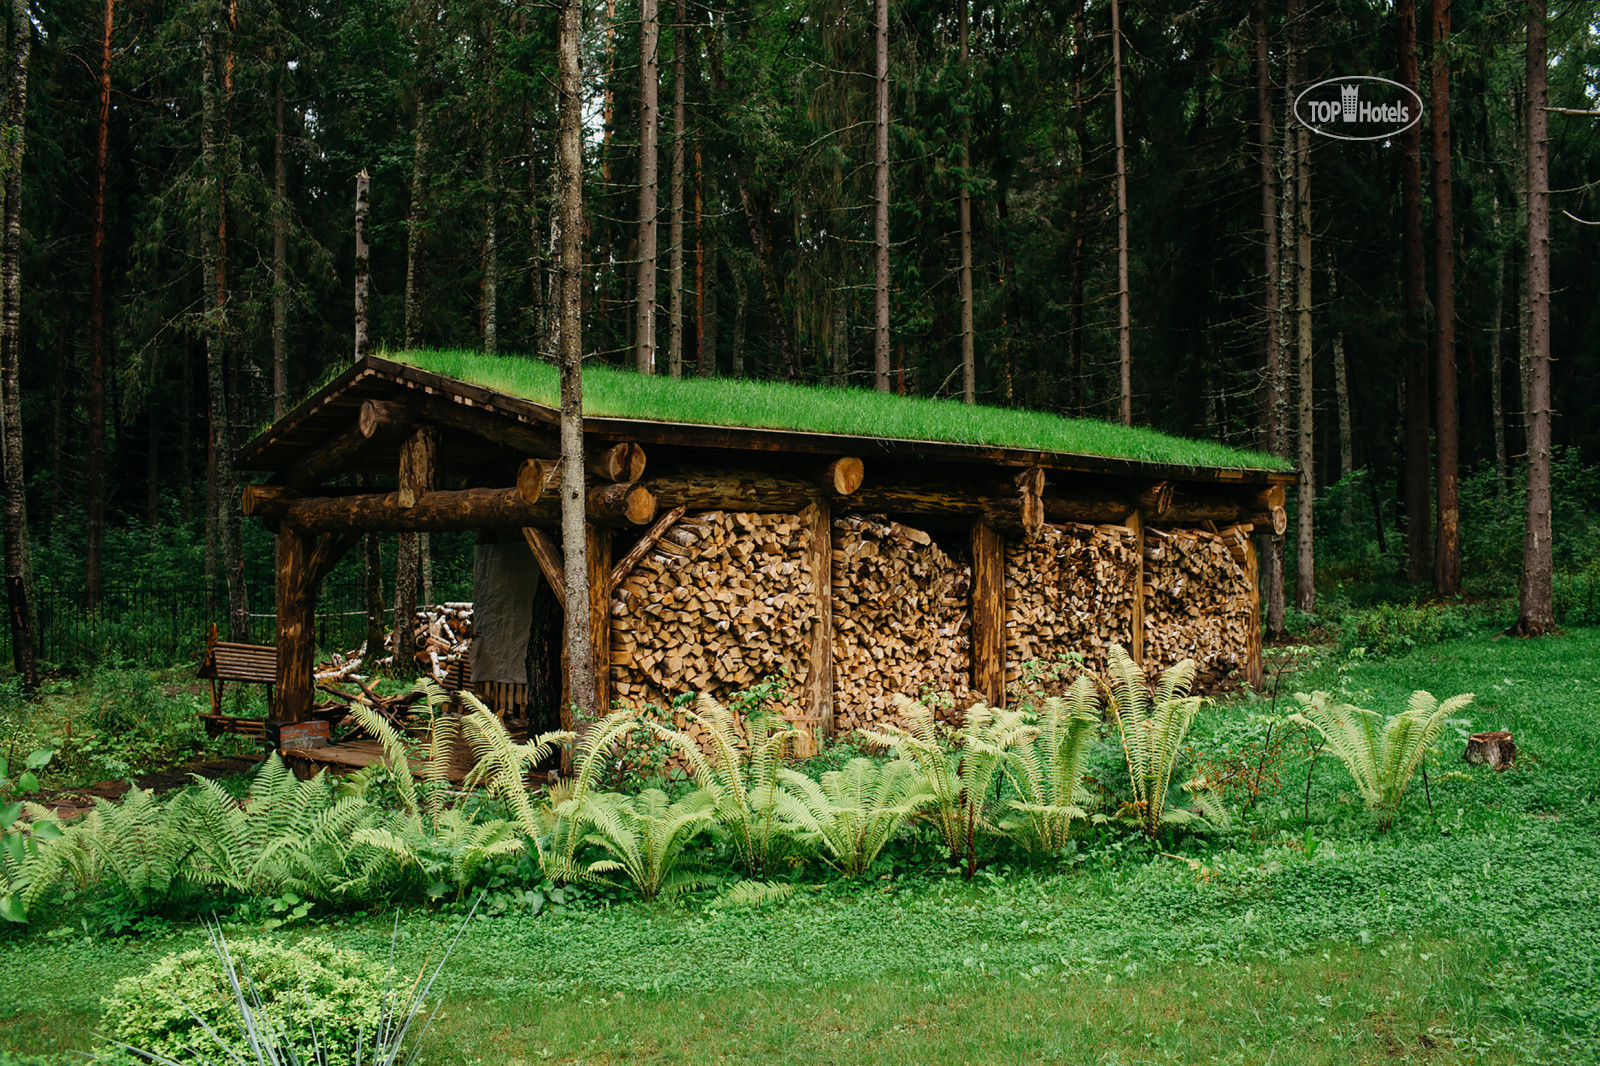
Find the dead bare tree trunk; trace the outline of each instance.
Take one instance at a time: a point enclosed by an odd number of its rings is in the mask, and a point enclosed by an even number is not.
[[[1547,18],[1546,0],[1528,0],[1526,74],[1527,107],[1527,277],[1528,321],[1527,346],[1527,499],[1519,616],[1515,630],[1525,636],[1539,636],[1554,630],[1553,599],[1552,500],[1550,481],[1551,439],[1549,209]]]
[[[1132,425],[1131,339],[1128,245],[1128,211],[1126,181],[1126,158],[1123,107],[1122,53],[1120,19],[1120,0],[1111,0],[1113,95],[1118,231],[1118,335],[1120,395],[1120,421],[1125,425]]]
[[[102,592],[102,544],[104,532],[106,440],[105,367],[106,337],[105,302],[105,250],[106,194],[114,16],[114,0],[104,0],[103,9],[102,47],[98,77],[99,103],[96,130],[95,180],[91,251],[91,278],[89,340],[86,572],[86,598],[89,611],[98,611]]]
[[[1437,507],[1436,538],[1434,557],[1434,590],[1440,595],[1455,595],[1460,591],[1459,496],[1458,476],[1459,422],[1455,344],[1455,240],[1453,220],[1450,100],[1449,37],[1452,4],[1449,0],[1432,0],[1432,76],[1431,80],[1432,180],[1435,252],[1435,286],[1436,460],[1435,483]]]
[[[875,0],[875,178],[874,182],[875,208],[874,231],[875,253],[875,289],[874,363],[876,392],[888,392],[890,387],[890,345],[889,174],[888,126],[889,122],[888,45],[888,0]]]
[[[20,358],[22,165],[25,145],[27,79],[33,32],[32,18],[28,0],[12,0],[12,30],[8,94],[3,141],[4,191],[4,227],[0,242],[0,384],[0,443],[3,447],[3,477],[5,489],[4,560],[13,667],[29,693],[37,689],[39,682],[34,628],[33,585],[26,508],[26,482],[23,460],[19,362]]]
[[[563,470],[574,475],[562,477],[561,515],[565,600],[564,630],[570,702],[575,711],[593,719],[607,710],[598,706],[589,610],[585,609],[590,599],[587,558],[582,428],[581,240],[583,207],[581,139],[582,109],[580,67],[582,16],[578,0],[561,0],[558,10],[558,162],[562,237],[559,251],[561,300],[560,357],[561,399],[560,430]]]
[[[354,238],[355,244],[354,273],[354,354],[358,360],[369,354],[369,302],[370,268],[369,222],[370,214],[370,179],[367,171],[364,167],[357,176],[355,198]]]
[[[635,362],[638,373],[649,375],[655,373],[657,264],[658,156],[658,47],[659,39],[658,0],[641,0],[640,111],[640,140],[638,228],[639,258],[636,269],[635,316]]]

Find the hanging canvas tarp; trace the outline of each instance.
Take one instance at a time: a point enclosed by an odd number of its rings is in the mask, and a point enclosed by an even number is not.
[[[470,654],[471,676],[474,683],[495,682],[527,684],[526,657],[535,595],[539,587],[540,574],[536,561],[526,545],[519,541],[476,545],[474,560],[474,639]]]

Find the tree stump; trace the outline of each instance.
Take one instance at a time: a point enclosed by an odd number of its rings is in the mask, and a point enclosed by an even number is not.
[[[1489,765],[1499,772],[1511,766],[1515,759],[1516,750],[1512,734],[1508,731],[1496,731],[1470,735],[1464,754],[1464,762],[1475,765]]]

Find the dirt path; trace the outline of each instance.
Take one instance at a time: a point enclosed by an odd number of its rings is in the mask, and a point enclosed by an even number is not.
[[[161,793],[188,786],[193,775],[213,780],[237,773],[248,772],[264,760],[265,755],[244,755],[230,758],[196,759],[182,766],[143,775],[133,780],[132,786]],[[93,810],[97,797],[112,801],[120,800],[130,789],[130,781],[112,781],[108,780],[73,788],[52,790],[37,799],[64,821],[76,818]]]

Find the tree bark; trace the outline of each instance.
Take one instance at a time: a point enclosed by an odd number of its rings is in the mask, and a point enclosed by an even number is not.
[[[1339,438],[1340,471],[1341,479],[1350,475],[1354,470],[1353,438],[1344,331],[1334,330],[1332,346]],[[1337,264],[1330,262],[1328,275],[1330,304],[1338,299]]]
[[[1406,581],[1420,584],[1429,570],[1432,544],[1431,525],[1430,417],[1428,352],[1424,336],[1424,316],[1426,293],[1422,211],[1422,128],[1419,122],[1400,135],[1401,159],[1402,292],[1405,396],[1402,415],[1404,448],[1404,491],[1406,522]],[[1400,82],[1420,94],[1415,0],[1396,0]]]
[[[1258,152],[1263,240],[1262,304],[1265,317],[1262,391],[1263,421],[1262,446],[1271,454],[1285,458],[1284,442],[1281,350],[1282,310],[1280,282],[1277,174],[1273,148],[1274,122],[1271,98],[1271,74],[1268,41],[1267,0],[1257,0],[1253,13],[1258,121]],[[1284,541],[1280,535],[1266,536],[1264,578],[1266,595],[1268,632],[1275,637],[1283,634],[1285,626],[1285,605],[1283,581]]]
[[[570,707],[583,714],[595,718],[607,709],[598,705],[590,616],[576,606],[590,601],[583,480],[583,441],[581,305],[582,268],[580,239],[583,210],[581,137],[582,119],[581,77],[582,9],[577,0],[561,0],[558,9],[558,163],[562,238],[559,251],[561,301],[560,358],[561,403],[560,428],[562,455],[561,523],[565,593],[564,631]]]
[[[354,353],[358,361],[370,353],[369,326],[370,251],[369,238],[370,198],[370,177],[364,167],[358,174],[356,182],[354,232],[355,247],[354,270]]]
[[[1075,0],[1072,17],[1073,37],[1071,121],[1076,148],[1072,202],[1072,245],[1069,288],[1070,313],[1069,352],[1069,405],[1073,412],[1081,416],[1085,409],[1083,370],[1084,304],[1088,226],[1088,184],[1087,161],[1089,157],[1087,116],[1084,90],[1085,54],[1088,38],[1085,0]]]
[[[747,319],[748,283],[742,264],[736,260],[731,264],[735,293],[735,311],[731,344],[731,356],[730,369],[733,380],[742,380],[745,375],[744,355]]]
[[[659,37],[658,0],[641,0],[639,186],[637,223],[639,255],[636,272],[634,349],[636,368],[639,373],[649,375],[655,373],[657,264],[658,144],[659,109],[658,104],[658,47]]]
[[[496,354],[498,350],[498,238],[497,215],[499,195],[497,185],[498,177],[492,136],[485,134],[484,142],[483,181],[486,193],[484,209],[484,231],[481,281],[480,286],[480,312],[482,345],[485,353]]]
[[[685,0],[677,0],[674,30],[673,144],[671,157],[669,239],[669,373],[674,379],[682,377],[684,357],[684,217],[686,181],[686,98],[685,94],[687,17]]]
[[[1296,304],[1297,318],[1298,450],[1296,603],[1299,610],[1310,614],[1315,608],[1313,505],[1315,492],[1313,443],[1314,394],[1312,312],[1312,217],[1310,193],[1310,131],[1298,123],[1295,131],[1296,153]],[[1291,0],[1289,16],[1294,37],[1292,86],[1296,92],[1305,84],[1306,41],[1305,12],[1298,0]]]
[[[417,93],[410,195],[407,223],[407,242],[403,318],[403,343],[407,349],[417,348],[421,339],[422,262],[424,250],[428,193],[427,189],[431,126],[431,104],[428,98],[430,71],[425,62],[417,72]],[[416,23],[416,45],[420,59],[432,48],[431,31],[435,0],[429,0]]]
[[[701,146],[697,139],[694,164],[695,181],[694,224],[696,250],[694,271],[695,313],[695,348],[696,372],[699,377],[711,377],[715,368],[715,348],[707,348],[708,338],[714,337],[708,322],[708,313],[712,307],[707,292],[709,247],[704,220],[706,174],[703,165]],[[714,266],[709,273],[714,285]]]
[[[970,404],[976,403],[975,352],[971,227],[971,200],[968,184],[970,180],[970,133],[963,108],[961,140],[961,185],[958,195],[959,257],[959,290],[963,402]],[[958,12],[959,26],[959,58],[964,86],[970,86],[969,22],[967,0],[959,0]]]
[[[1506,258],[1503,245],[1497,250],[1493,267],[1491,318],[1489,335],[1491,395],[1491,429],[1494,446],[1497,496],[1504,496],[1508,479],[1508,469],[1503,392],[1503,330]],[[1501,220],[1498,196],[1494,208],[1493,222],[1496,235],[1499,240]]]
[[[1431,84],[1432,178],[1435,266],[1436,469],[1435,474],[1437,513],[1433,579],[1435,592],[1444,597],[1460,592],[1459,497],[1458,477],[1459,423],[1455,345],[1455,237],[1453,225],[1449,45],[1452,0],[1432,0],[1432,73]]]
[[[101,51],[98,75],[98,111],[96,127],[95,179],[91,249],[89,348],[86,560],[85,564],[87,609],[98,611],[102,589],[101,551],[104,532],[106,441],[105,378],[106,329],[105,312],[105,225],[114,12],[114,0],[104,0]]]
[[[1527,99],[1527,279],[1528,321],[1527,344],[1527,495],[1519,617],[1515,629],[1524,636],[1539,636],[1554,630],[1553,599],[1552,504],[1550,479],[1551,439],[1549,206],[1548,91],[1546,0],[1528,0],[1526,74]]]
[[[272,213],[273,243],[272,349],[273,353],[273,419],[282,418],[289,410],[287,340],[288,294],[287,287],[287,234],[288,214],[285,82],[288,76],[287,61],[280,54],[275,80],[274,143],[274,193]],[[363,254],[358,246],[358,261]]]
[[[875,0],[875,136],[874,181],[875,302],[874,349],[875,389],[880,392],[889,392],[890,342],[889,177],[888,125],[889,121],[888,0]]]
[[[25,144],[27,80],[32,41],[32,18],[28,0],[12,0],[12,36],[3,153],[4,177],[4,228],[0,240],[0,362],[0,440],[3,445],[3,476],[5,489],[4,560],[13,667],[29,693],[37,689],[39,681],[36,657],[33,604],[33,581],[28,537],[19,369],[20,352],[22,167]]]
[[[1128,212],[1126,178],[1126,157],[1123,109],[1122,52],[1120,21],[1120,0],[1111,0],[1113,97],[1118,231],[1118,338],[1120,397],[1119,416],[1123,425],[1132,425],[1131,340],[1128,245]]]

